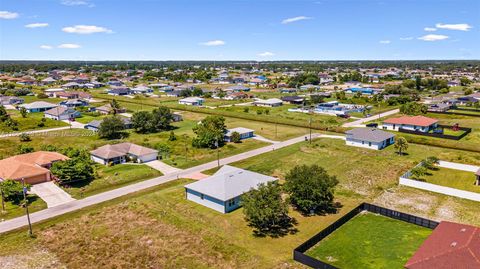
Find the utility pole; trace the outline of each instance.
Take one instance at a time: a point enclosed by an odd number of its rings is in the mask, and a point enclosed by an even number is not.
[[[183,135],[184,139],[185,143],[184,142],[185,152],[185,161],[188,162],[188,154],[187,141],[187,137],[189,137],[185,134]]]
[[[28,205],[27,197],[26,192],[27,194],[27,188],[25,186],[24,178],[21,179],[22,183],[22,189],[24,200],[24,204],[27,217],[29,228],[29,236],[33,236],[32,227],[30,218],[29,214]]]
[[[217,151],[217,166],[220,167],[219,151],[219,146],[218,137],[215,143],[215,144]]]

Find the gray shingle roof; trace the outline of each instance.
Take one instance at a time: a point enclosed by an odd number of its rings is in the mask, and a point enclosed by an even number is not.
[[[350,130],[346,131],[347,137],[347,139],[351,138],[351,139],[367,141],[372,142],[381,142],[391,138],[395,136],[394,134],[373,128],[357,128]]]
[[[277,180],[276,178],[238,168],[226,165],[225,165],[212,176],[202,180],[186,185],[185,188],[189,189],[220,200],[225,201],[239,196],[253,188],[257,188],[259,184]]]

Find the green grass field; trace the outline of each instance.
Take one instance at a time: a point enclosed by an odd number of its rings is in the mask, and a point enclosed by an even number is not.
[[[432,230],[419,226],[383,216],[370,213],[363,213],[355,217],[343,225],[312,248],[308,250],[306,254],[333,265],[340,268],[350,268],[354,269],[373,268],[403,268],[403,266],[427,237],[431,234]]]
[[[25,214],[25,208],[17,204],[15,204],[11,202],[5,202],[5,211],[2,211],[2,209],[0,206],[0,220],[3,219],[5,220],[21,216]],[[47,208],[47,207],[46,203],[35,195],[33,194],[29,194],[27,199],[29,200],[29,212],[31,213]]]
[[[25,119],[22,117],[19,111],[13,110],[7,110],[7,112],[11,117],[13,119],[18,122],[18,131],[14,130],[6,125],[5,123],[0,123],[0,132],[17,132],[33,130],[53,128],[67,126],[69,125],[65,122],[48,119],[44,122],[44,126],[40,127],[41,120],[45,114],[43,112],[35,113],[28,113]]]
[[[434,184],[453,188],[468,191],[480,193],[480,186],[474,185],[476,177],[475,178],[475,173],[471,172],[457,170],[445,168],[438,168],[438,170],[429,170],[428,172],[429,174],[421,177],[420,179],[425,181],[425,182]]]

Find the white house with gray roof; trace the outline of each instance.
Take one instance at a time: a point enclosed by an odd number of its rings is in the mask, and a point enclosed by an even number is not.
[[[237,128],[228,129],[224,136],[224,140],[227,142],[232,142],[232,136],[235,132],[239,134],[240,136],[240,140],[241,140],[249,138],[254,137],[254,130],[246,128],[241,127],[237,127]]]
[[[265,184],[268,182],[277,180],[276,178],[234,167],[225,165],[212,176],[202,180],[189,184],[185,186],[186,194],[186,198],[189,200],[210,208],[222,213],[227,213],[233,211],[241,206],[241,196],[252,189],[256,189],[261,184]]]
[[[360,147],[378,150],[380,150],[394,143],[394,139],[395,135],[391,133],[373,128],[357,128],[350,130],[346,131],[346,143],[347,145]]]

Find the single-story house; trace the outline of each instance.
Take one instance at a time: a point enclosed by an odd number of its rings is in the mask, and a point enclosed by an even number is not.
[[[54,96],[58,98],[67,99],[91,99],[92,97],[90,93],[79,91],[70,91],[68,92],[56,92]]]
[[[282,100],[281,100],[277,98],[273,98],[265,100],[259,99],[253,102],[253,105],[257,106],[268,107],[277,107],[282,105],[283,104]]]
[[[480,102],[477,98],[470,96],[462,96],[464,97],[459,97],[456,99],[458,104],[461,105],[466,105],[470,103],[476,103]]]
[[[383,121],[383,129],[390,130],[394,130],[403,129],[413,131],[425,132],[426,133],[437,128],[438,124],[438,120],[419,115],[417,116],[404,116],[396,118],[391,118]]]
[[[377,128],[357,128],[350,130],[346,131],[346,145],[367,148],[371,149],[380,150],[394,143],[394,139],[395,135],[391,133],[376,129]]]
[[[153,91],[153,89],[145,86],[138,86],[133,88],[132,87],[131,92],[134,94],[143,94],[152,93]]]
[[[69,107],[67,108],[71,108],[87,106],[90,104],[86,101],[81,99],[70,99],[63,101],[59,103],[62,106]]]
[[[107,91],[108,94],[110,95],[119,96],[123,96],[131,94],[133,92],[127,87],[116,87],[118,88],[113,88]]]
[[[229,87],[225,90],[227,91],[240,92],[242,91],[245,92],[250,91],[250,88],[242,85],[234,85]]]
[[[65,92],[66,91],[62,88],[50,88],[45,90],[44,91],[44,92],[47,96],[52,97],[57,97],[55,96],[59,93]]]
[[[296,88],[281,88],[279,89],[280,93],[295,93],[299,90]]]
[[[246,128],[241,127],[237,127],[237,128],[228,129],[224,136],[224,140],[227,142],[231,142],[232,140],[232,135],[235,131],[236,132],[240,134],[240,138],[241,140],[249,138],[254,137],[254,130],[253,130]]]
[[[221,168],[213,175],[205,179],[189,184],[185,186],[186,195],[186,199],[210,208],[222,213],[227,213],[233,211],[241,206],[241,196],[252,189],[257,188],[259,184],[265,184],[268,182],[277,180],[276,178],[227,165],[226,165]]]
[[[44,117],[47,118],[55,120],[66,120],[73,119],[81,116],[80,112],[77,111],[71,108],[70,108],[63,106],[59,106],[48,110],[44,112]]]
[[[49,170],[52,164],[57,161],[67,160],[69,158],[56,152],[37,151],[31,153],[23,154],[0,160],[0,181],[10,179],[19,181],[23,178],[27,184],[33,184],[40,183],[52,180],[53,176]]]
[[[22,104],[24,101],[24,99],[14,96],[0,96],[0,105],[15,105]]]
[[[174,90],[166,92],[166,96],[169,97],[180,97],[183,91],[184,90]]]
[[[102,106],[96,107],[95,110],[96,111],[103,115],[113,114],[114,109],[112,107],[110,103],[108,103]],[[116,109],[116,112],[119,113],[123,113],[127,110],[123,108],[119,108],[121,109]]]
[[[84,87],[83,85],[76,82],[70,82],[65,84],[64,85],[63,83],[62,88],[69,89],[75,89],[79,88]]]
[[[84,129],[90,130],[95,132],[99,130],[100,126],[103,121],[104,120],[94,120],[84,125]],[[129,129],[132,128],[132,123],[130,118],[124,117],[119,117],[123,122],[124,123],[124,127],[125,129]]]
[[[131,143],[126,142],[112,145],[106,145],[98,148],[90,152],[92,160],[98,163],[106,165],[110,163],[115,164],[119,164],[127,162],[127,158],[134,159],[139,163],[149,162],[157,159],[158,151],[156,150],[144,147]]]
[[[439,269],[462,268],[480,268],[480,228],[474,226],[445,221],[442,221],[433,231],[427,239],[422,244],[419,248],[407,262],[404,267],[408,269],[423,269],[432,268]]]
[[[195,106],[202,106],[204,102],[204,99],[199,97],[188,97],[179,100],[179,104]]]
[[[30,103],[26,104],[23,104],[18,106],[19,108],[24,107],[27,111],[28,113],[43,112],[50,109],[57,107],[58,105],[50,103],[43,101],[37,101],[35,102]]]
[[[448,104],[444,103],[439,103],[437,104],[433,104],[429,105],[428,109],[429,111],[442,112],[446,112],[452,108],[452,106]]]
[[[297,96],[285,96],[281,98],[282,101],[286,103],[293,104],[303,104],[305,99],[305,98]]]

